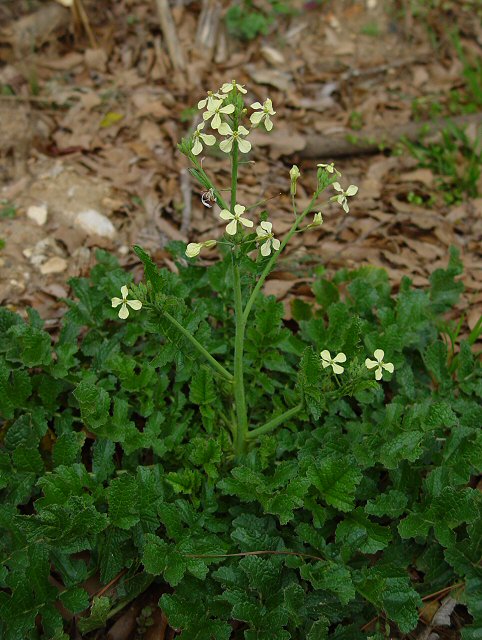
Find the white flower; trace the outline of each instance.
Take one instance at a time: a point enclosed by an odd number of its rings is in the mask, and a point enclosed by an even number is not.
[[[142,306],[141,301],[137,300],[127,300],[128,293],[128,287],[124,285],[121,288],[121,292],[122,298],[116,297],[112,298],[112,307],[115,308],[120,305],[122,305],[119,311],[118,316],[122,319],[126,319],[129,315],[128,305],[135,310],[140,310]]]
[[[342,374],[345,368],[336,363],[342,362],[346,362],[346,355],[341,352],[337,354],[334,358],[331,358],[331,353],[327,350],[323,350],[320,354],[322,361],[322,366],[325,368],[331,366],[335,374]]]
[[[365,361],[365,366],[370,370],[375,368],[375,377],[378,381],[382,379],[383,369],[387,370],[389,373],[393,373],[394,369],[394,365],[391,363],[385,363],[383,360],[385,354],[383,350],[378,349],[374,351],[375,361],[368,358]]]
[[[272,229],[272,223],[267,221],[262,221],[256,229],[257,236],[257,242],[261,243],[261,255],[265,256],[269,256],[271,253],[271,247],[275,251],[279,250],[280,246],[280,241],[273,236]]]
[[[212,118],[211,125],[212,129],[218,129],[222,123],[220,114],[229,114],[234,112],[235,107],[232,103],[223,107],[223,99],[216,99],[210,96],[207,101],[207,106],[206,110],[203,114],[203,119],[206,121]]]
[[[351,185],[344,191],[341,186],[338,182],[334,182],[333,185],[334,189],[339,192],[339,195],[333,196],[330,201],[336,201],[341,204],[345,212],[348,213],[349,209],[348,205],[347,198],[354,195],[358,192],[358,187],[354,185]]]
[[[186,256],[191,258],[195,257],[200,254],[201,249],[205,247],[208,248],[216,245],[218,241],[214,240],[210,240],[200,243],[188,243],[185,253]]]
[[[244,211],[246,207],[238,204],[236,204],[234,208],[234,214],[229,211],[225,209],[220,212],[220,217],[224,220],[231,220],[226,227],[226,233],[230,235],[235,235],[237,231],[237,227],[238,223],[246,227],[252,227],[254,223],[250,220],[242,217]]]
[[[334,163],[333,162],[329,164],[326,164],[320,163],[316,165],[324,169],[329,173],[334,173],[338,176],[341,177],[341,173],[334,167]]]
[[[234,89],[236,89],[242,93],[246,95],[247,91],[244,87],[244,85],[237,84],[235,80],[233,80],[229,83],[224,83],[221,88],[220,90],[221,92],[226,94],[230,92]]]
[[[240,125],[236,131],[233,131],[227,123],[222,123],[218,130],[220,134],[228,137],[219,144],[220,149],[226,153],[230,153],[234,141],[237,141],[239,149],[242,153],[248,153],[251,148],[251,142],[244,140],[239,136],[246,136],[249,132],[244,126]]]
[[[222,96],[218,93],[214,93],[210,91],[208,91],[208,93],[207,97],[199,101],[197,106],[200,110],[205,108],[208,103],[210,99],[215,98],[223,100],[225,96]]]
[[[305,227],[305,230],[315,228],[322,225],[323,221],[322,212],[317,212],[314,216],[313,221]]]
[[[202,142],[207,145],[210,146],[215,145],[216,139],[214,135],[200,133],[206,124],[203,122],[198,125],[196,130],[193,135],[194,142],[191,151],[193,155],[197,155],[203,150]]]
[[[261,123],[264,120],[265,127],[267,131],[271,131],[273,124],[269,116],[275,115],[275,112],[272,107],[272,101],[268,97],[263,104],[256,102],[251,105],[252,110],[253,109],[257,111],[250,116],[250,120],[252,124],[257,125]]]

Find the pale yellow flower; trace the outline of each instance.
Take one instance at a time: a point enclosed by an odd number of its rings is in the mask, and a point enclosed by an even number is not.
[[[355,195],[358,191],[358,186],[354,185],[350,185],[345,191],[338,182],[334,182],[333,185],[334,189],[339,192],[339,195],[334,196],[330,198],[331,201],[335,201],[342,205],[343,209],[347,214],[349,212],[349,208],[347,198]]]
[[[224,83],[221,88],[220,91],[225,94],[226,94],[230,92],[235,88],[242,93],[246,95],[247,91],[244,87],[244,85],[237,84],[235,80],[233,80],[229,83]]]
[[[211,146],[215,144],[216,140],[215,136],[210,134],[205,134],[201,132],[205,125],[204,121],[198,125],[196,130],[193,135],[193,145],[191,151],[193,155],[197,155],[202,152],[203,147],[202,143]]]
[[[121,292],[122,298],[114,297],[111,301],[113,309],[120,305],[122,305],[119,311],[118,316],[122,319],[126,319],[129,315],[129,311],[128,306],[135,310],[139,310],[143,307],[141,301],[137,300],[127,300],[128,293],[128,287],[124,285],[121,288]]]
[[[272,229],[272,223],[268,221],[262,221],[256,230],[257,236],[257,242],[261,244],[260,253],[265,257],[271,255],[271,248],[275,251],[279,250],[280,246],[280,241],[273,236]]]
[[[327,350],[325,350],[320,353],[323,368],[331,366],[335,374],[340,374],[344,372],[344,367],[340,366],[339,362],[346,362],[346,355],[341,352],[337,354],[334,358],[331,358],[331,353]]]
[[[210,96],[207,101],[207,106],[206,110],[203,114],[203,119],[206,121],[212,118],[211,123],[211,127],[216,130],[221,126],[222,122],[221,118],[221,114],[230,114],[234,112],[235,108],[234,104],[230,104],[223,106],[223,99],[217,99]]]
[[[318,163],[317,166],[322,168],[326,170],[329,173],[335,173],[340,178],[342,174],[336,169],[333,162],[329,164]]]
[[[378,349],[374,351],[374,355],[375,361],[368,358],[365,361],[365,366],[370,370],[375,369],[375,377],[377,381],[381,380],[383,375],[383,369],[387,370],[389,373],[393,373],[394,369],[393,363],[385,363],[383,360],[385,354],[382,349]]]
[[[244,126],[240,125],[237,130],[233,131],[227,123],[222,123],[218,130],[220,134],[228,137],[219,144],[220,149],[226,153],[230,153],[232,148],[233,142],[237,141],[239,150],[243,153],[248,153],[251,148],[251,143],[241,137],[249,134],[249,131]]]
[[[231,220],[226,227],[226,233],[230,235],[235,235],[237,231],[237,225],[240,224],[246,227],[253,227],[253,222],[250,220],[243,217],[243,214],[246,208],[247,207],[237,204],[236,204],[234,208],[234,214],[229,211],[225,209],[220,212],[220,217],[224,220]]]
[[[255,110],[255,111],[250,117],[251,124],[258,125],[264,120],[265,127],[267,131],[271,131],[273,127],[273,124],[269,116],[275,115],[275,112],[272,107],[272,101],[268,97],[263,104],[256,102],[251,105],[251,108]]]

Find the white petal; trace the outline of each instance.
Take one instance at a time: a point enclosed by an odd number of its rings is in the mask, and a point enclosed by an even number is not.
[[[381,380],[382,378],[382,368],[380,367],[378,367],[375,372],[375,377],[377,381]]]
[[[344,353],[340,352],[340,353],[336,355],[333,359],[334,362],[346,362],[346,356]]]
[[[279,250],[281,244],[279,240],[275,238],[272,239],[272,244],[273,248],[275,251]]]
[[[232,104],[230,104],[225,106],[220,109],[220,112],[226,114],[230,114],[234,112],[235,108],[236,107]]]
[[[248,93],[247,92],[247,91],[244,87],[244,85],[238,85],[240,84],[236,85],[238,90],[239,91],[244,94]]]
[[[227,233],[230,235],[234,235],[236,234],[237,226],[237,221],[238,220],[234,219],[227,225],[226,229],[226,233]]]
[[[223,209],[219,214],[222,219],[226,220],[230,220],[234,219],[234,218],[233,214],[229,211],[225,209]]]
[[[211,127],[214,129],[218,129],[222,122],[219,113],[215,113],[215,114],[211,122]]]
[[[379,363],[383,361],[384,356],[384,352],[382,349],[378,349],[374,351],[374,356],[378,362]]]
[[[123,304],[120,309],[118,314],[119,318],[124,319],[126,319],[129,315],[129,311],[126,304]]]
[[[333,185],[332,185],[335,190],[339,192],[343,192],[343,190],[341,186],[338,182],[334,182]]]
[[[358,191],[358,186],[354,185],[350,185],[347,189],[346,191],[346,195],[348,196],[352,196],[356,194]]]
[[[232,83],[224,83],[221,88],[221,92],[225,93],[229,93],[232,89],[233,87]]]
[[[261,112],[256,112],[252,114],[251,113],[250,119],[251,123],[255,125],[259,124],[264,117],[266,115]]]
[[[326,365],[323,366],[327,366],[330,364],[331,360],[331,355],[329,351],[328,350],[324,350],[320,353],[320,357],[321,357],[323,361],[326,361]]]
[[[219,127],[218,130],[219,134],[224,136],[228,135],[232,135],[233,132],[230,126],[226,123],[222,123]]]
[[[368,369],[372,369],[377,366],[378,366],[379,363],[368,358],[365,361],[365,365]]]
[[[239,127],[238,125],[238,134],[245,136],[249,134],[249,130],[244,127],[245,126],[240,125]]]
[[[344,368],[334,362],[333,361],[332,366],[334,373],[339,374],[343,373],[344,369]]]
[[[393,363],[384,363],[382,366],[384,369],[391,373],[393,373],[394,369],[394,367]]]
[[[232,137],[222,141],[219,146],[222,151],[226,153],[230,153],[231,149],[232,149],[233,139]]]
[[[115,308],[124,302],[123,301],[123,300],[117,297],[113,297],[111,303],[112,301],[112,307]]]
[[[239,150],[243,153],[247,153],[250,151],[251,147],[251,143],[247,140],[243,140],[239,138],[238,140],[238,144]]]
[[[265,125],[265,127],[268,132],[272,130],[273,126],[273,124],[269,116],[270,115],[267,115],[264,123]]]
[[[271,233],[272,229],[272,223],[268,221],[262,221],[259,225],[269,233]]]
[[[256,233],[257,233],[259,239],[264,238],[267,236],[266,231],[260,226],[259,225],[256,229]]]
[[[206,145],[211,146],[215,144],[216,140],[215,136],[214,135],[206,134],[200,134],[200,137]]]
[[[206,121],[213,115],[212,112],[206,111],[204,111],[203,114],[203,119]]]
[[[191,151],[193,155],[198,155],[202,150],[202,145],[199,139],[199,137],[196,137],[192,148]]]
[[[199,255],[201,248],[201,244],[197,243],[190,243],[187,245],[186,252],[186,256],[191,257],[191,258],[196,256]]]
[[[269,240],[267,240],[261,247],[261,254],[266,257],[267,256],[269,256],[271,252],[271,245]]]
[[[242,215],[246,208],[245,206],[239,204],[235,204],[234,209],[235,214],[239,215],[238,216]]]
[[[205,127],[205,123],[203,122],[199,124],[198,123],[197,130],[197,131],[201,131]]]
[[[126,300],[127,304],[133,309],[136,310],[140,310],[142,307],[142,302],[138,300]]]
[[[258,101],[250,105],[252,109],[258,110],[263,109],[263,105],[259,102]]]
[[[206,98],[199,101],[197,107],[199,109],[203,109],[206,105],[208,101],[208,98]]]
[[[238,218],[238,219],[240,223],[246,227],[250,227],[249,228],[253,227],[253,223],[251,220],[241,217]]]
[[[121,293],[124,300],[128,295],[128,287],[125,285],[121,287]]]
[[[272,103],[271,99],[267,98],[265,102],[263,107],[265,111],[266,111],[271,115],[275,115],[276,112],[273,110]]]
[[[348,203],[345,198],[342,207],[346,214],[347,213],[349,212],[349,207]]]

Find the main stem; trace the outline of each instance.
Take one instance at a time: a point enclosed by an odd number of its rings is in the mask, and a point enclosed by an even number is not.
[[[235,446],[235,453],[238,458],[245,453],[248,429],[247,415],[244,384],[243,359],[245,324],[243,317],[243,308],[241,282],[238,260],[239,247],[233,251],[232,260],[234,299],[235,327],[234,381],[233,381],[237,423]],[[238,164],[238,143],[234,140],[232,154],[231,193],[231,211],[233,214],[236,203]],[[233,123],[237,129],[237,123]]]

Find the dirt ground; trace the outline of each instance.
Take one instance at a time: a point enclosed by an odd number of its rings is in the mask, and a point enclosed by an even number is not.
[[[300,165],[299,204],[307,203],[315,182],[316,163],[335,161],[345,184],[360,185],[347,216],[334,204],[322,208],[325,222],[319,230],[297,236],[264,289],[284,301],[288,319],[292,297],[309,297],[309,266],[324,265],[329,271],[369,264],[385,267],[395,287],[406,274],[418,286],[426,286],[430,272],[447,264],[450,244],[461,249],[466,290],[458,309],[466,314],[465,334],[474,327],[482,311],[482,197],[467,198],[448,206],[437,186],[437,176],[406,152],[396,155],[387,150],[339,156],[342,148],[329,143],[353,134],[368,137],[376,129],[392,130],[416,120],[414,105],[441,104],[441,116],[450,112],[448,102],[454,91],[463,94],[466,85],[463,62],[455,54],[448,33],[455,24],[468,59],[481,59],[482,24],[468,2],[448,2],[449,8],[429,10],[422,18],[408,11],[410,1],[285,0],[293,15],[278,16],[266,34],[246,43],[227,33],[223,16],[230,3],[226,0],[176,0],[170,4],[173,21],[170,31],[179,41],[174,50],[152,0],[75,0],[76,12],[53,0],[2,0],[0,7],[0,238],[6,242],[0,253],[0,303],[20,312],[33,305],[53,330],[67,309],[61,299],[69,295],[69,277],[88,274],[98,247],[115,252],[127,270],[143,271],[129,247],[136,243],[151,251],[158,263],[174,268],[164,247],[170,240],[199,241],[220,236],[224,225],[214,208],[208,209],[201,202],[201,189],[190,179],[187,162],[175,145],[199,123],[198,100],[232,78],[248,86],[253,101],[271,98],[276,112],[272,134],[253,132],[254,151],[242,169],[238,201],[247,205],[267,197],[276,232],[280,237],[291,225],[288,172],[293,163]],[[222,185],[229,185],[228,165],[221,154],[211,153],[203,163]],[[120,640],[135,616],[129,608],[120,618],[119,630],[109,631],[109,640]],[[474,143],[481,131],[481,113],[469,122],[465,133]],[[157,638],[166,637],[166,622],[158,611]],[[268,0],[253,0],[255,8],[269,9]],[[205,259],[216,260],[215,251]]]
[[[52,326],[66,309],[60,299],[69,294],[68,277],[88,273],[97,246],[116,252],[127,269],[137,265],[129,246],[138,242],[164,262],[163,246],[171,239],[190,241],[218,236],[222,226],[215,210],[203,207],[198,186],[193,184],[175,144],[197,124],[200,114],[192,107],[208,91],[233,78],[247,85],[254,100],[272,99],[277,113],[272,134],[253,132],[254,151],[243,169],[239,201],[247,203],[274,196],[269,206],[278,236],[290,225],[289,186],[288,170],[295,161],[301,168],[300,204],[307,200],[314,183],[316,163],[335,160],[345,183],[360,186],[346,217],[333,205],[324,208],[324,225],[319,231],[297,237],[265,288],[285,300],[288,317],[291,297],[307,295],[305,265],[324,264],[329,271],[368,263],[385,267],[395,285],[406,274],[422,287],[435,267],[446,265],[449,244],[460,247],[464,263],[466,292],[462,305],[472,329],[482,308],[482,198],[472,198],[448,207],[436,187],[436,176],[407,153],[396,156],[387,151],[334,158],[337,148],[324,155],[324,145],[340,134],[363,134],[381,127],[389,130],[414,120],[413,104],[434,97],[443,104],[450,92],[464,87],[463,64],[454,54],[446,33],[450,20],[457,20],[462,44],[470,56],[480,56],[482,29],[471,13],[459,8],[455,15],[435,9],[422,19],[403,11],[403,4],[373,0],[362,2],[288,2],[295,15],[277,18],[266,35],[246,43],[227,34],[221,15],[228,5],[211,0],[174,2],[171,7],[180,60],[171,54],[153,0],[83,1],[85,20],[57,2],[4,1],[0,7],[1,38],[0,43],[0,196],[4,209],[0,229],[5,245],[0,254],[0,302],[20,310],[32,304]],[[212,154],[203,161],[221,184],[229,182],[225,159]],[[416,202],[412,194],[432,195],[430,207]],[[480,130],[475,120],[466,130],[473,140]],[[207,26],[204,18],[213,6],[220,9]]]

